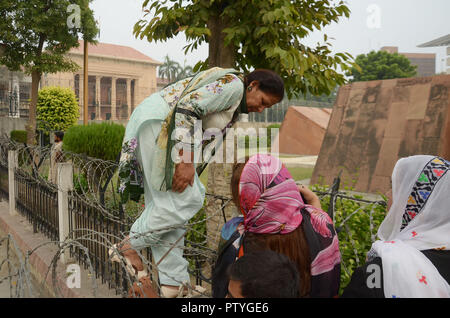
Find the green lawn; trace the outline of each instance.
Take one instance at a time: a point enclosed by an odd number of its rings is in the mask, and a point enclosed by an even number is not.
[[[314,169],[313,167],[309,168],[301,167],[290,167],[288,169],[291,174],[293,178],[293,179],[297,181],[311,178]]]
[[[293,178],[293,179],[297,181],[311,178],[314,169],[313,167],[309,168],[301,167],[290,167],[288,169],[291,174]],[[208,172],[208,167],[206,167],[206,168],[200,177],[200,181],[204,184],[205,188],[207,188]]]

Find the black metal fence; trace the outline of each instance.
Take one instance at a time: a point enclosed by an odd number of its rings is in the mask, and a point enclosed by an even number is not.
[[[16,206],[18,211],[27,218],[27,219],[33,226],[33,232],[41,232],[54,241],[59,241],[59,228],[58,205],[58,196],[57,189],[52,187],[29,175],[17,168],[14,173],[16,192]]]
[[[133,221],[123,214],[112,217],[108,215],[97,206],[93,205],[77,196],[69,192],[69,226],[70,238],[78,242],[89,251],[87,256],[78,246],[71,246],[70,253],[76,260],[86,268],[91,264],[95,272],[96,279],[97,277],[110,288],[116,290],[116,294],[126,294],[130,286],[130,280],[124,269],[120,264],[111,262],[108,254],[108,250],[112,245],[121,241],[130,228]],[[151,261],[151,251],[149,247],[143,254],[146,259]]]
[[[87,268],[92,265],[96,277],[120,294],[126,294],[130,286],[130,278],[125,271],[123,264],[112,263],[108,254],[108,248],[124,239],[137,215],[124,213],[121,205],[114,203],[116,163],[104,161],[66,153],[66,161],[73,163],[75,190],[69,192],[69,238],[78,243],[70,246],[70,255]],[[362,265],[365,254],[376,236],[376,230],[385,214],[385,202],[360,198],[340,191],[340,179],[338,176],[330,188],[314,189],[321,199],[322,205],[334,222],[339,236],[341,253],[343,258],[343,282],[347,282],[356,266]],[[14,174],[16,189],[16,203],[18,211],[26,217],[33,226],[34,231],[42,232],[54,241],[59,241],[58,199],[58,188],[46,180],[44,172],[49,153],[40,148],[40,152],[23,148],[19,157],[19,167]],[[196,284],[210,283],[210,265],[215,262],[216,252],[207,246],[208,235],[205,224],[210,215],[205,215],[186,227],[185,244],[185,256],[190,262],[189,271]],[[4,160],[0,160],[0,194],[8,193],[8,170]],[[225,207],[232,199],[207,193],[222,206],[215,210],[226,223]],[[158,266],[153,266],[151,251],[148,249],[143,252],[144,260],[151,270]]]

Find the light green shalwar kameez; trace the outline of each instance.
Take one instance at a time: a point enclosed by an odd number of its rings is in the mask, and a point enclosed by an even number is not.
[[[189,79],[180,81],[145,99],[134,111],[127,126],[124,142],[133,138],[137,144],[135,154],[143,173],[143,179],[145,203],[145,209],[139,218],[134,223],[130,231],[130,242],[133,248],[137,250],[150,246],[156,263],[165,257],[158,266],[160,284],[176,286],[190,281],[187,269],[188,263],[183,257],[184,239],[179,240],[176,247],[164,256],[178,239],[184,235],[185,231],[183,226],[202,208],[205,196],[205,190],[196,173],[193,186],[188,186],[184,192],[161,191],[159,185],[164,173],[164,165],[161,165],[162,156],[157,144],[157,138],[160,133],[162,124],[176,104],[175,124],[177,128],[185,128],[193,134],[195,120],[200,118],[203,122],[202,129],[213,128],[224,129],[230,122],[235,112],[240,112],[239,106],[244,95],[244,86],[241,78],[231,73],[231,69],[227,70],[216,68],[197,74],[189,84]],[[201,141],[188,141],[186,145],[192,149],[198,149],[202,147]],[[195,82],[187,95],[185,90],[186,86]],[[184,90],[184,97],[179,99]],[[187,140],[182,140],[185,145]]]

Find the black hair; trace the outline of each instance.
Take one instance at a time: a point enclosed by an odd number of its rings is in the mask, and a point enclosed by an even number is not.
[[[229,279],[240,282],[242,296],[246,298],[298,298],[300,293],[300,283],[298,270],[292,261],[286,256],[270,250],[264,250],[245,254],[235,262],[228,268],[228,273]]]
[[[64,136],[64,132],[60,131],[56,131],[55,133],[54,131],[54,135],[60,139],[61,140],[63,140]]]
[[[278,74],[273,71],[265,69],[257,69],[245,76],[245,90],[251,82],[255,81],[259,81],[259,88],[264,92],[272,95],[282,100],[284,96],[284,83],[282,79]]]

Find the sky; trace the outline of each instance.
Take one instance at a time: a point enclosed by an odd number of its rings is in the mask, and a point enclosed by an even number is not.
[[[332,53],[347,52],[355,57],[359,54],[364,54],[374,50],[378,50],[384,46],[399,46],[399,52],[412,53],[436,53],[436,73],[444,71],[446,52],[445,47],[423,48],[417,48],[418,45],[432,40],[450,33],[450,0],[347,0],[346,2],[351,11],[350,18],[344,18],[320,31],[316,31],[301,41],[308,46],[313,46],[322,41],[324,32],[331,38]],[[143,0],[94,0],[90,6],[100,24],[100,42],[129,46],[134,48],[158,61],[162,61],[166,55],[183,65],[194,65],[200,60],[207,58],[208,48],[206,44],[196,50],[185,55],[183,48],[187,43],[183,34],[165,42],[150,43],[145,39],[136,39],[133,34],[133,25],[143,17],[142,6]]]

